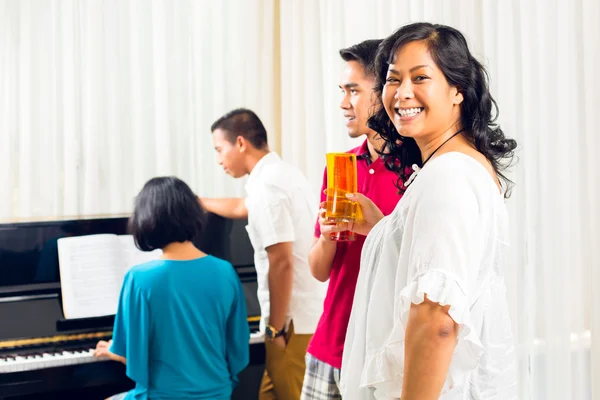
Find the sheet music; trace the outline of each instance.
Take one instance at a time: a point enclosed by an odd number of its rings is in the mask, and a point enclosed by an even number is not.
[[[58,240],[59,261],[64,318],[83,318],[116,314],[118,299],[123,279],[123,260],[119,238],[115,235],[106,234],[64,238]]]
[[[118,238],[120,242],[124,263],[124,273],[134,266],[141,264],[160,258],[162,255],[162,249],[156,249],[150,252],[146,252],[139,250],[136,246],[132,235],[120,235]]]

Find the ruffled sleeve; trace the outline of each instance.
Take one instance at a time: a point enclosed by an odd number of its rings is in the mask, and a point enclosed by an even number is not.
[[[469,296],[460,285],[455,277],[447,275],[441,270],[431,270],[419,276],[401,291],[399,297],[401,312],[400,320],[405,331],[411,305],[423,303],[425,293],[429,300],[444,306],[450,305],[449,316],[460,326],[457,344],[453,355],[446,384],[444,389],[448,390],[463,380],[464,375],[475,368],[484,350],[483,346],[478,336],[471,318]]]

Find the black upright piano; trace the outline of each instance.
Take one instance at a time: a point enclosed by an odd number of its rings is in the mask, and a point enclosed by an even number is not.
[[[79,319],[64,319],[62,309],[58,261],[57,239],[64,237],[109,233],[120,235],[127,233],[127,216],[118,217],[9,223],[0,223],[0,400],[65,399],[103,399],[113,394],[128,390],[135,385],[126,377],[124,365],[116,362],[99,360],[93,357],[92,351],[99,340],[111,339],[114,316]],[[253,263],[253,251],[245,229],[246,220],[229,220],[209,213],[205,233],[194,242],[204,252],[230,261],[238,273],[245,291],[251,335],[250,346],[251,364],[240,376],[240,382],[231,399],[250,400],[257,398],[258,389],[264,368],[264,344],[257,332],[260,314],[256,291],[256,275]]]

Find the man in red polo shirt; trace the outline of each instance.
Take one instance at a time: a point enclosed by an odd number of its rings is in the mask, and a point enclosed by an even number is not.
[[[321,400],[340,399],[339,382],[343,348],[359,271],[361,251],[366,236],[357,235],[356,241],[342,242],[331,241],[322,234],[318,219],[315,228],[315,236],[309,256],[309,263],[313,276],[320,281],[329,281],[328,291],[324,302],[324,311],[307,350],[305,375],[303,385],[301,400]],[[370,110],[378,103],[372,91],[376,84],[374,63],[378,45],[382,40],[368,40],[339,51],[345,63],[341,78],[340,88],[343,96],[340,106],[343,111],[349,136],[353,138],[365,135],[366,139],[362,145],[349,151],[357,155],[358,191],[373,201],[385,215],[390,215],[400,198],[395,185],[398,176],[385,168],[384,163],[375,149],[379,147],[381,143],[376,132],[368,128],[367,122]],[[327,171],[325,171],[321,193],[321,203],[327,198],[324,193],[327,183]]]

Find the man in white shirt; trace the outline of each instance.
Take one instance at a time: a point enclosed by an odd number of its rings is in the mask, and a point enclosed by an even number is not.
[[[306,349],[322,313],[326,286],[312,277],[308,264],[308,255],[311,245],[312,222],[317,208],[316,200],[305,177],[296,167],[282,161],[276,153],[269,151],[266,130],[256,114],[248,109],[236,109],[219,118],[211,127],[214,147],[218,154],[218,162],[230,176],[237,178],[249,175],[246,186],[247,198],[209,199],[204,197],[201,202],[208,211],[229,218],[248,218],[247,230],[255,252],[254,258],[258,285],[258,298],[261,308],[261,331],[265,331],[266,367],[259,395],[259,400],[296,400],[300,398],[305,368]]]

